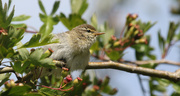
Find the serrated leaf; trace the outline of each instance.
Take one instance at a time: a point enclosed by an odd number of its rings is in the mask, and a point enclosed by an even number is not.
[[[40,8],[42,12],[46,15],[46,12],[41,0],[38,0],[38,3]]]
[[[27,20],[32,16],[23,15],[19,15],[21,16],[17,16],[12,19],[12,21],[23,21]]]
[[[82,2],[80,10],[79,9],[78,14],[82,15],[86,10],[88,7],[88,5],[87,0],[83,0],[83,2]],[[76,0],[74,0],[74,1],[75,1]]]
[[[46,16],[40,16],[41,20],[45,23],[41,26],[39,33],[41,33],[42,37],[41,38],[42,41],[44,39],[49,36],[47,35],[50,35],[51,31],[52,33],[53,27],[54,25],[58,24],[59,20],[58,21],[58,17]],[[41,14],[40,13],[40,15],[41,15]]]
[[[88,6],[87,1],[88,0],[71,0],[71,9],[73,14],[83,15],[82,14],[84,13]],[[77,5],[78,5],[78,6],[77,7]]]
[[[1,27],[5,29],[8,27],[11,22],[12,18],[14,14],[14,6],[12,11],[11,11],[9,16],[7,16],[7,12],[8,10],[6,2],[4,7],[5,7],[3,10],[2,2],[1,0],[0,5],[0,27]]]
[[[51,61],[54,59],[48,58],[42,58],[43,56],[44,50],[42,49],[36,49],[29,57],[29,59],[34,65],[39,66],[49,67],[53,67],[54,65],[55,64]]]
[[[175,24],[174,22],[170,22],[169,29],[167,37],[167,41],[165,41],[169,44],[172,40],[179,25],[179,23]]]
[[[12,19],[14,15],[14,10],[15,6],[14,5],[13,9],[10,14],[7,18],[6,25],[8,26],[11,22]]]
[[[61,13],[59,18],[60,20],[66,27],[67,28],[70,30],[75,27],[82,24],[86,24],[86,21],[83,19],[82,19],[80,15],[74,14],[70,14],[68,18],[62,13]]]
[[[14,64],[10,63],[13,68],[15,72],[17,72],[21,74],[24,72],[25,72],[26,68],[31,64],[31,62],[27,60],[23,61],[15,61]]]
[[[53,4],[53,8],[51,12],[51,15],[55,15],[53,14],[57,11],[58,7],[59,9],[60,1],[55,1],[54,6]]]
[[[37,35],[33,35],[31,39],[30,38],[29,42],[25,43],[21,48],[35,47],[37,46],[41,36],[40,34],[35,34]]]
[[[71,26],[70,22],[66,16],[62,13],[60,13],[60,18],[59,16],[61,23],[62,21],[63,25],[65,25],[67,29],[70,29],[68,30],[72,29]]]
[[[28,59],[29,55],[29,51],[25,48],[20,48],[22,49],[18,49],[18,51],[22,59],[23,60],[24,60]]]
[[[39,40],[41,39],[41,34],[38,33],[38,34],[32,36],[32,38],[30,40],[20,47],[18,48],[26,48],[35,47],[47,45],[48,44],[57,43],[60,41],[57,39],[53,39],[52,40],[53,36],[52,34],[48,36],[44,39],[43,40]]]
[[[156,22],[152,23],[150,21],[148,22],[143,22],[140,20],[136,21],[133,22],[141,27],[139,28],[144,32],[142,33],[146,33],[150,28],[156,24]]]
[[[11,65],[13,68],[15,72],[21,73],[21,66],[22,62],[20,61],[15,61],[13,66],[12,62]]]

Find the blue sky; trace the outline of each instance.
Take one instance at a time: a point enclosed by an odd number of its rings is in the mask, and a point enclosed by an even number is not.
[[[112,8],[112,14],[115,14],[118,18],[118,16],[122,18],[120,20],[119,18],[115,24],[123,24],[125,21],[126,15],[129,13],[136,13],[138,14],[140,19],[144,21],[150,21],[154,22],[157,21],[157,23],[152,29],[151,28],[147,34],[150,34],[152,37],[151,45],[156,49],[153,53],[157,55],[159,60],[161,57],[160,51],[158,45],[158,41],[157,34],[158,30],[161,30],[163,36],[166,37],[166,35],[168,31],[169,21],[173,21],[177,22],[178,19],[179,21],[179,16],[177,16],[170,14],[170,8],[174,5],[173,0],[127,0],[126,5],[126,6],[116,4],[118,0],[113,0],[112,1],[112,3],[106,3],[102,1],[104,0],[89,0],[90,4],[88,9],[82,17],[89,21],[90,16],[91,16],[95,11],[101,20],[98,21],[101,23],[108,19],[107,13],[101,13],[105,16],[101,19],[100,15],[101,17],[100,11],[104,9],[106,5],[110,4],[112,5],[108,8]],[[118,88],[119,90],[117,96],[142,96],[142,94],[138,81],[136,74],[129,73],[117,70],[106,69],[102,69],[95,72],[98,77],[104,78],[108,74],[111,78],[110,84],[114,87]],[[34,28],[38,30],[42,24],[38,16],[39,16],[39,12],[41,12],[38,5],[38,0],[12,0],[12,5],[15,5],[15,16],[22,15],[22,14],[29,15],[32,17],[28,20],[23,22],[25,23],[29,26]],[[171,48],[170,53],[166,58],[166,59],[175,61],[180,62],[179,57],[179,48],[177,43],[175,46]],[[59,8],[58,12],[63,12],[66,16],[71,12],[70,5],[70,0],[61,0],[60,8]],[[51,2],[48,0],[42,0],[47,12],[51,13],[50,12],[53,5],[53,1],[55,1],[56,0],[51,0]],[[176,66],[160,65],[157,69],[170,71],[174,71],[179,68]],[[127,49],[126,54],[123,59],[130,60],[135,60],[134,55],[134,51],[130,49]],[[67,29],[60,23],[54,28],[53,32],[55,33],[67,31]],[[26,33],[22,43],[24,43],[29,40],[32,34]],[[148,91],[148,83],[146,82],[142,82],[145,86],[147,91]],[[172,88],[169,88],[168,95],[172,90]],[[8,0],[1,0],[4,2],[3,3],[7,1]],[[142,77],[148,79],[148,77]],[[113,1],[115,2],[114,4]],[[31,30],[33,29],[28,29]]]

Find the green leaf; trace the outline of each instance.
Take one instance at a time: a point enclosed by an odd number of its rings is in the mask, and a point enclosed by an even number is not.
[[[136,59],[139,60],[143,60],[143,58],[145,55],[145,53],[141,52],[135,51]]]
[[[97,30],[98,25],[97,21],[97,17],[96,14],[92,14],[94,15],[91,17],[91,25],[95,27]]]
[[[38,0],[38,3],[40,8],[42,12],[46,15],[46,12],[41,0]]]
[[[8,73],[6,74],[0,74],[0,86],[2,86],[5,82],[9,80],[9,77],[12,75]]]
[[[50,35],[51,31],[52,33],[53,27],[54,25],[58,24],[59,20],[58,21],[58,17],[47,16],[40,14],[41,21],[45,22],[44,23],[41,27],[39,33],[41,33],[42,37],[41,39],[43,40],[44,39],[49,35]]]
[[[71,5],[72,13],[75,14],[79,14],[80,16],[84,13],[88,6],[87,0],[71,0]],[[78,5],[78,6],[77,7],[77,5]]]
[[[167,37],[167,41],[166,41],[169,45],[172,40],[178,27],[180,24],[180,23],[175,24],[174,22],[170,22],[169,29]]]
[[[70,30],[72,29],[71,24],[67,17],[62,13],[60,13],[60,17],[59,18],[60,20],[66,27],[67,28]]]
[[[12,19],[14,15],[14,10],[15,6],[14,5],[13,9],[10,14],[7,18],[6,25],[8,26],[11,22]]]
[[[15,61],[13,66],[12,62],[11,65],[13,67],[14,71],[22,74],[31,63],[31,62],[27,60],[25,61]]]
[[[9,0],[8,5],[8,10],[9,10],[12,0]]]
[[[148,22],[143,22],[140,20],[136,21],[135,20],[135,24],[139,25],[141,30],[143,31],[143,33],[147,32],[150,28],[156,24],[156,22],[152,23],[150,21]]]
[[[148,49],[148,45],[144,44],[137,44],[132,46],[136,51],[145,53],[148,52],[149,48]]]
[[[37,33],[39,34],[34,34],[30,40],[20,47],[18,48],[26,48],[35,47],[47,45],[48,44],[57,43],[60,41],[57,39],[52,39],[53,37],[53,35],[51,34],[48,36],[44,38],[46,39],[40,40],[41,38],[41,34]]]
[[[22,29],[15,29],[15,28],[11,26],[11,28],[10,26],[8,32],[8,36],[4,41],[4,43],[7,45],[4,45],[8,47],[6,48],[13,47],[23,38],[24,30]]]
[[[101,87],[103,87],[102,92],[107,93],[108,93],[112,90],[110,86],[108,85],[104,86]]]
[[[4,46],[0,45],[0,50],[1,48],[0,53],[0,59],[1,59],[5,58],[8,52],[8,51]]]
[[[106,53],[111,60],[116,60],[120,59],[121,56],[120,55],[118,51],[111,51],[110,53]]]
[[[28,59],[29,55],[29,51],[25,48],[20,48],[22,49],[18,49],[18,51],[22,59],[23,60],[24,60]]]
[[[174,92],[169,96],[180,96],[180,93]]]
[[[29,92],[31,89],[31,87],[26,85],[22,86],[16,86],[12,88],[9,89],[1,94],[3,96],[20,96],[24,95],[24,94]]]
[[[153,89],[160,92],[166,92],[166,87],[159,85],[154,85],[154,88]]]
[[[161,35],[159,30],[158,34],[159,46],[162,51],[163,52],[164,52],[165,46],[165,41],[163,37]]]
[[[19,24],[9,24],[15,28],[24,28],[24,31],[27,27],[27,25],[23,23]]]
[[[86,24],[86,21],[82,19],[80,15],[74,14],[70,14],[68,19],[63,13],[61,13],[59,18],[60,20],[66,27],[67,28],[70,30],[75,27],[82,24]]]
[[[88,5],[87,0],[83,0],[83,2],[82,2],[80,10],[79,9],[78,14],[82,15],[86,10],[88,7]],[[76,0],[72,0],[74,1]]]
[[[14,14],[14,6],[12,12],[11,10],[9,17],[7,14],[8,8],[6,3],[5,2],[4,8],[3,10],[2,1],[0,1],[0,27],[4,28],[5,29],[8,27],[11,22],[12,18]]]
[[[115,30],[110,28],[109,28],[107,23],[105,23],[105,24],[100,26],[99,31],[101,32],[105,32],[105,34],[101,35],[100,38],[102,39],[103,43],[101,47],[109,48],[107,47],[109,47],[108,44],[109,40],[110,40],[112,35],[114,35]]]
[[[90,50],[95,51],[95,50],[99,50],[99,42],[97,41],[91,46]]]
[[[55,15],[54,14],[57,10],[59,7],[60,1],[55,1],[54,6],[53,4],[53,8],[51,14],[51,15]]]
[[[22,62],[20,61],[15,61],[13,66],[12,62],[11,65],[13,68],[15,72],[21,73],[21,66]]]
[[[17,16],[12,19],[12,21],[24,21],[30,18],[32,16],[23,15],[19,15],[21,16]]]
[[[180,94],[180,90],[179,92],[180,88],[180,82],[175,82],[177,83],[172,83],[173,85],[173,87],[175,91],[176,92]]]
[[[48,58],[42,58],[43,56],[44,50],[42,49],[37,49],[29,56],[29,60],[35,65],[38,66],[51,67],[55,66],[53,62],[51,61],[54,59]]]

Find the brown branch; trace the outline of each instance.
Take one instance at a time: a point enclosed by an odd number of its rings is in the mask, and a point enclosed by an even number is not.
[[[5,68],[0,68],[0,74],[5,73],[14,72],[13,68],[11,67],[3,67]]]
[[[136,73],[144,75],[149,76],[157,77],[167,79],[175,82],[180,81],[180,69],[175,72],[171,72],[158,70],[148,68],[133,66],[134,65],[130,65],[119,63],[114,62],[110,61],[112,62],[90,62],[88,66],[87,65],[86,69],[115,69],[124,71],[132,73]],[[0,70],[0,74],[2,73],[13,72],[15,71],[11,70],[13,69],[8,67],[9,68],[4,67],[6,68],[3,68],[3,70]],[[33,74],[31,73],[32,74],[28,74],[23,78],[21,79],[24,81],[29,80],[29,78],[31,78]]]
[[[175,72],[171,72],[158,70],[147,68],[140,67],[129,65],[124,64],[120,63],[112,62],[90,62],[88,66],[87,65],[87,69],[114,69],[126,71],[132,73],[138,73],[143,75],[157,77],[167,79],[175,82],[180,80],[180,70],[179,70]]]
[[[125,63],[130,63],[138,65],[142,65],[152,63],[163,64],[167,64],[180,66],[180,63],[178,62],[176,62],[168,60],[163,59],[161,60],[154,60],[140,61],[121,61]]]

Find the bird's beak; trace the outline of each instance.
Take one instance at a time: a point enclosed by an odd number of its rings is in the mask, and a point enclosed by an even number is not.
[[[103,32],[95,32],[92,34],[97,35],[101,35],[106,33]]]

